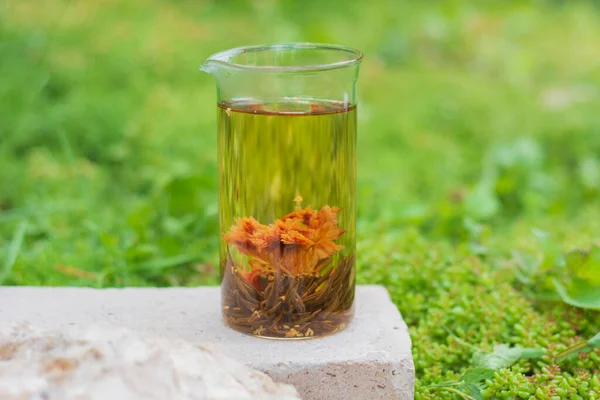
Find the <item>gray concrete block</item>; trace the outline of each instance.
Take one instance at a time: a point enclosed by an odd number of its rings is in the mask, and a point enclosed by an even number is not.
[[[411,343],[406,326],[385,289],[379,286],[358,286],[356,296],[356,316],[346,329],[339,333],[325,338],[296,341],[269,340],[253,338],[233,331],[223,324],[220,311],[220,293],[218,287],[182,288],[142,288],[108,289],[31,287],[0,287],[0,323],[25,322],[44,328],[55,329],[71,325],[85,325],[100,321],[112,323],[160,336],[180,338],[195,344],[212,344],[226,354],[271,376],[275,381],[293,384],[304,399],[326,400],[349,399],[413,399],[414,369],[411,352]]]

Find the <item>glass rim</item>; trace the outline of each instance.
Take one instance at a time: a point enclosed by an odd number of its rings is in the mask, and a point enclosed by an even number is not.
[[[289,43],[279,44],[243,46],[222,51],[212,55],[206,60],[226,66],[244,70],[265,71],[286,71],[297,72],[306,71],[319,71],[345,68],[359,63],[363,58],[363,53],[359,50],[347,46],[330,44],[314,43]],[[290,65],[286,66],[268,65],[250,65],[235,63],[226,60],[232,57],[243,53],[279,50],[324,50],[342,52],[353,56],[345,60],[328,63],[305,65]]]

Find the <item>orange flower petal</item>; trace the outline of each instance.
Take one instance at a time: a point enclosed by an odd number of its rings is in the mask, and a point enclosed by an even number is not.
[[[315,253],[319,260],[321,259],[329,257],[335,253],[343,248],[343,247],[334,243],[330,241],[324,241],[318,243],[315,247]]]
[[[281,241],[285,244],[294,244],[302,246],[310,246],[315,243],[309,239],[298,231],[292,231],[294,230],[281,234]]]
[[[326,259],[343,248],[334,242],[346,231],[338,227],[337,214],[342,209],[335,207],[324,206],[318,212],[309,206],[304,209],[297,207],[295,211],[287,215],[268,226],[261,224],[253,218],[240,218],[236,220],[236,224],[224,236],[225,241],[237,247],[240,252],[252,258],[248,261],[252,269],[251,271],[243,271],[244,277],[251,283],[255,285],[260,283],[259,276],[265,273],[267,269],[280,268],[285,274],[313,274],[320,260]]]
[[[318,257],[312,249],[305,249],[292,245],[290,246],[286,246],[281,257],[281,263],[285,269],[292,273],[293,275],[306,274],[312,273],[318,261]]]

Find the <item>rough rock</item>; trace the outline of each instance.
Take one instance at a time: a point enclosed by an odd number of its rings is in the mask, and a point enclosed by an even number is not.
[[[128,329],[102,324],[95,324],[85,329],[72,327],[58,331],[44,331],[27,325],[0,325],[0,400],[123,400],[235,400],[240,399],[279,400],[296,400],[300,398],[293,386],[273,382],[268,376],[243,365],[206,346],[194,346],[182,340],[145,336]]]

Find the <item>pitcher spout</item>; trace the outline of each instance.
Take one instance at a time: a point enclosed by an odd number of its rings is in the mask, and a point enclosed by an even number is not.
[[[218,62],[209,58],[200,65],[199,69],[203,72],[216,76],[217,72],[218,72],[219,68]]]

